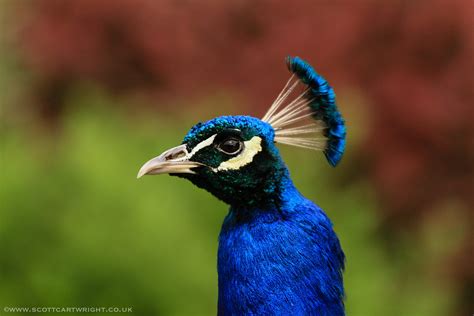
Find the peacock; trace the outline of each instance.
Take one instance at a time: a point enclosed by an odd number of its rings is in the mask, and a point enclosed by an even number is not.
[[[282,144],[322,151],[331,166],[336,166],[344,154],[346,130],[345,122],[337,108],[334,91],[325,79],[315,72],[311,65],[299,57],[287,57],[287,66],[292,75],[278,96],[262,119],[249,116],[222,116],[193,126],[185,136],[181,145],[168,150],[145,163],[140,169],[137,177],[166,173],[187,179],[197,186],[206,190],[230,206],[221,228],[218,250],[218,315],[344,315],[344,298],[343,275],[345,256],[330,220],[321,208],[303,196],[296,188],[275,144]]]

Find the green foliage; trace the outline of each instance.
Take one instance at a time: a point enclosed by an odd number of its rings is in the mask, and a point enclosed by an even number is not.
[[[142,163],[166,149],[179,143],[187,130],[197,120],[196,116],[181,118],[156,115],[134,115],[107,98],[99,96],[79,97],[71,96],[71,109],[58,131],[40,132],[37,126],[15,126],[7,124],[2,139],[2,166],[0,200],[0,306],[132,306],[135,315],[213,315],[216,310],[217,288],[216,262],[217,238],[227,206],[183,179],[165,176],[146,177],[136,181],[135,176]],[[450,296],[422,278],[413,279],[413,271],[400,260],[394,260],[384,249],[377,234],[376,204],[370,186],[365,183],[342,186],[334,181],[344,173],[344,166],[334,169],[326,165],[323,155],[303,150],[281,149],[296,183],[303,193],[319,203],[333,220],[347,256],[346,286],[348,315],[445,315]]]

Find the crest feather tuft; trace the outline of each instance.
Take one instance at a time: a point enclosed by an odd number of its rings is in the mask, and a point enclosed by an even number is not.
[[[275,142],[300,147],[323,151],[330,165],[336,166],[344,154],[346,130],[345,122],[337,108],[334,91],[325,79],[316,73],[310,65],[298,57],[290,57],[286,58],[288,68],[293,74],[285,86],[262,119],[273,127],[275,131]],[[297,89],[298,85],[304,86],[302,90],[289,104],[290,97]]]

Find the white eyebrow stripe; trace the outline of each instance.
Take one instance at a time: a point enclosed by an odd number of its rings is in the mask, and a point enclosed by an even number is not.
[[[211,169],[215,172],[229,170],[237,170],[246,165],[252,162],[255,155],[262,150],[261,143],[262,139],[258,136],[254,136],[249,140],[244,142],[244,149],[239,155],[221,163],[217,168]]]
[[[213,144],[214,138],[215,138],[217,134],[214,134],[205,140],[199,143],[193,148],[191,152],[188,153],[186,148],[184,148],[184,150],[186,153],[186,155],[184,155],[178,158],[172,160],[177,162],[181,161],[185,161],[188,160],[192,157],[200,150]]]
[[[205,140],[197,144],[192,150],[186,157],[186,159],[190,159],[195,154],[202,149],[211,145],[212,145],[215,138],[217,134],[214,134]]]

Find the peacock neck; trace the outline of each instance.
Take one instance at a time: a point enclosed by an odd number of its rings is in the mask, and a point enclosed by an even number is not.
[[[260,187],[256,189],[252,192],[230,203],[230,212],[234,214],[236,219],[246,221],[256,220],[262,217],[269,219],[271,218],[278,219],[284,218],[286,212],[291,211],[293,204],[303,201],[304,198],[294,185],[291,179],[287,167],[283,166],[265,177]]]
[[[288,315],[344,315],[343,299],[342,271],[344,263],[344,256],[329,219],[319,207],[303,197],[295,187],[287,171],[283,173],[267,201],[252,205],[244,204],[232,205],[223,225],[219,239],[218,267],[219,277],[219,315],[265,315],[269,314]]]

